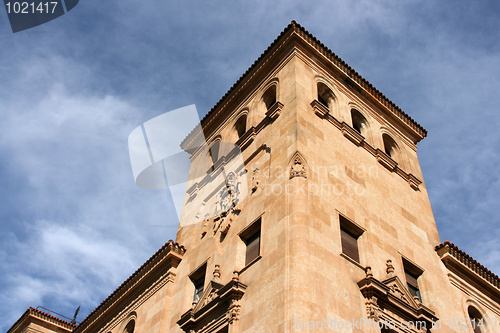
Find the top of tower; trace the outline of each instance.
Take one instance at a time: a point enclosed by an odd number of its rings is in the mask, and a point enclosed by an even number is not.
[[[345,76],[345,80],[351,85],[355,86],[357,90],[373,98],[377,101],[396,118],[401,120],[414,135],[414,140],[415,144],[427,136],[427,131],[399,107],[353,69],[339,57],[304,28],[293,19],[291,22],[258,58],[236,82],[232,86],[226,93],[212,108],[200,122],[203,128],[209,125],[216,116],[233,97],[235,92],[245,85],[259,70],[278,49],[282,49],[284,44],[294,40],[294,37],[305,43],[314,50],[316,54],[324,58],[341,73]],[[187,146],[192,139],[192,133],[182,142],[182,146]]]

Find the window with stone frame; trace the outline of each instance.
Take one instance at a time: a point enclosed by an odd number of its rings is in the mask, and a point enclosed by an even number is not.
[[[474,307],[469,305],[468,309],[468,313],[470,321],[470,323],[473,329],[474,333],[482,333],[481,327],[485,325],[484,321],[483,323],[483,318],[480,312]]]
[[[124,333],[134,333],[135,329],[135,320],[132,320],[128,322],[125,328]]]
[[[422,302],[422,298],[418,281],[423,272],[423,270],[403,257],[403,263],[406,281],[408,290],[412,297],[417,297],[420,302]]]
[[[387,134],[383,133],[382,137],[384,145],[384,150],[387,155],[397,162],[399,162],[399,155],[398,157],[399,152],[398,147],[395,141],[392,137]]]
[[[325,84],[321,82],[318,82],[317,87],[317,91],[318,95],[317,97],[319,102],[329,109],[332,110],[335,99],[335,96],[331,89]]]
[[[245,261],[245,267],[251,263],[259,257],[260,257],[261,233],[261,218],[259,218],[240,234],[240,237],[246,246]]]
[[[276,103],[277,99],[277,88],[276,84],[273,84],[266,90],[262,97],[262,101],[264,102],[266,110],[269,110]]]
[[[244,115],[240,116],[236,122],[234,127],[237,133],[238,137],[238,139],[242,137],[246,132],[247,126],[247,114],[242,114]]]
[[[207,267],[206,263],[205,263],[194,272],[190,275],[190,279],[192,282],[194,286],[194,291],[193,302],[198,302],[201,297],[203,294],[205,281],[206,271],[206,267]]]
[[[360,262],[359,248],[358,241],[359,237],[363,234],[364,230],[343,216],[339,214],[340,225],[341,239],[342,253],[346,256],[358,263]]]
[[[368,127],[368,122],[364,116],[357,110],[355,109],[351,109],[351,117],[353,128],[366,139],[367,135]]]

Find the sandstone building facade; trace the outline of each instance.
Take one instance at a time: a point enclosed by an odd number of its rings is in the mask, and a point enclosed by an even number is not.
[[[305,330],[359,332],[500,332],[500,279],[450,242],[441,244],[418,160],[416,144],[427,135],[423,128],[297,23],[292,22],[202,120],[204,134],[211,147],[210,164],[193,163],[194,168],[204,168],[204,177],[189,184],[176,240],[168,242],[77,326],[30,308],[8,332],[140,333],[167,332],[291,332]],[[231,179],[207,192],[202,189],[218,174],[227,172],[227,161],[231,154],[217,151],[217,142],[230,142],[240,147],[245,167],[231,171]],[[182,147],[191,153],[194,162],[201,157],[200,150],[189,146],[196,138],[187,136]],[[218,214],[208,211],[219,204],[229,207]],[[206,206],[199,206],[193,198],[201,196]]]

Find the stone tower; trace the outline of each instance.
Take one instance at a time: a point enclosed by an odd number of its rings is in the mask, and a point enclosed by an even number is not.
[[[297,23],[292,22],[203,119],[201,125],[210,150],[194,146],[197,132],[184,139],[183,148],[191,154],[193,179],[188,186],[176,242],[168,242],[86,318],[73,332],[134,332],[291,332],[303,330],[362,332],[425,332],[437,321],[441,332],[495,332],[492,321],[500,316],[500,279],[450,243],[441,244],[418,160],[416,144],[427,135],[422,127]],[[229,164],[235,151],[241,152],[243,163],[234,167]],[[471,326],[470,319],[490,321],[490,326]],[[224,143],[235,145],[240,149],[225,149]]]

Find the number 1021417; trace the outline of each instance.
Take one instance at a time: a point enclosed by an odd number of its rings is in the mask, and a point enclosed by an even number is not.
[[[50,1],[34,3],[36,2],[19,2],[6,2],[5,4],[8,14],[14,13],[15,14],[34,14],[38,13],[43,14],[53,14],[57,8],[58,2],[48,2]]]

